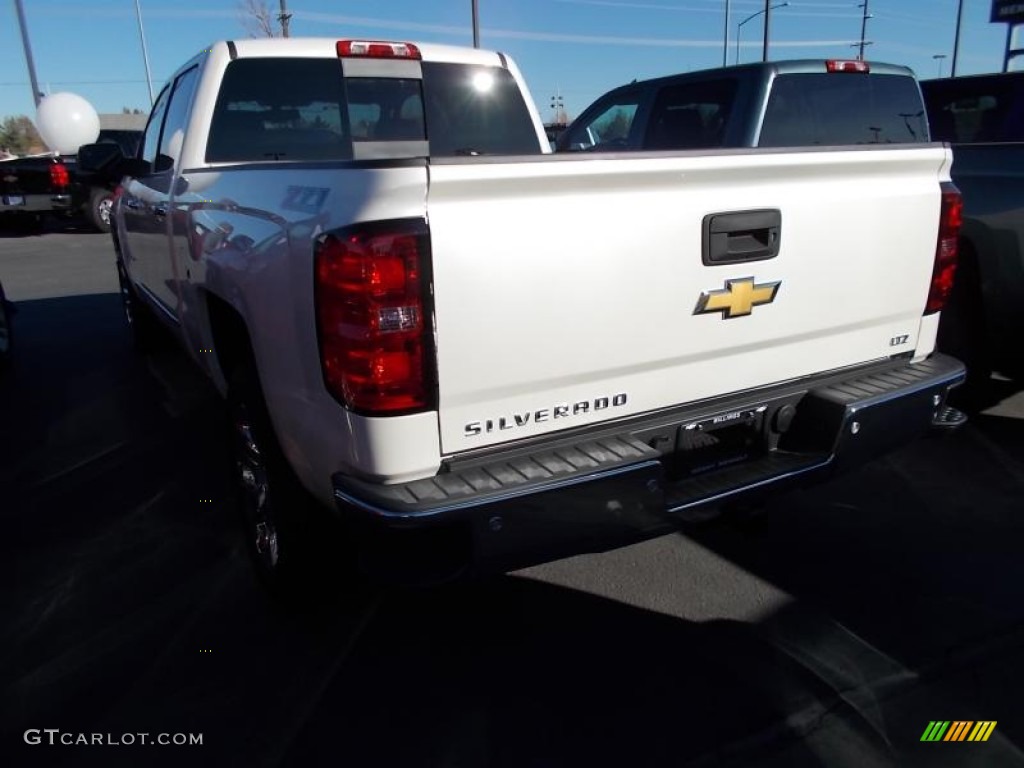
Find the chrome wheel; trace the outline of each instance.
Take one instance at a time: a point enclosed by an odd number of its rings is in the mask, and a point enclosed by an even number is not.
[[[280,547],[278,531],[269,494],[268,474],[263,455],[256,440],[251,423],[243,410],[236,418],[234,423],[237,452],[237,465],[241,510],[247,538],[252,545],[259,566],[268,572],[275,572],[280,558]]]
[[[100,221],[108,228],[111,226],[111,218],[113,203],[113,197],[105,197],[97,204],[97,214]]]

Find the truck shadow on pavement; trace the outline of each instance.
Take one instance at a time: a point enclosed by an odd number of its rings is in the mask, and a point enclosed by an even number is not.
[[[689,529],[688,535],[711,551],[800,599],[803,610],[824,615],[862,639],[865,648],[880,650],[917,678],[914,696],[929,695],[919,713],[921,726],[934,719],[995,720],[1007,745],[1024,743],[1018,693],[1024,683],[1024,549],[1024,418],[984,414],[975,415],[959,434],[922,441],[822,486],[776,499],[754,519]],[[1005,756],[985,755],[986,759],[1024,766],[1024,755],[1014,747]]]
[[[1020,524],[1009,517],[1015,484],[971,441],[1020,442],[1018,425],[979,425],[964,443],[930,442],[922,453],[906,452],[813,493],[789,495],[753,527],[698,528],[685,535],[785,588],[794,600],[753,622],[722,620],[696,622],[517,575],[429,590],[338,589],[322,584],[320,613],[297,615],[272,604],[256,586],[232,527],[220,404],[207,385],[173,351],[138,361],[131,354],[116,294],[21,302],[16,368],[0,381],[0,413],[4,426],[0,471],[0,508],[9,578],[1,594],[0,749],[7,765],[414,766],[720,766],[1020,765],[1018,752],[1005,740],[943,754],[915,742],[926,724],[909,698],[926,695],[929,719],[960,717],[947,689],[919,691],[917,665],[937,664],[947,646],[934,636],[971,620],[982,634],[1004,625],[1021,604]],[[74,734],[202,733],[202,746],[54,746],[25,744],[25,730],[48,728]],[[935,475],[936,454],[950,450],[961,471],[992,483],[981,512],[951,474]],[[936,527],[936,503],[950,520]],[[978,711],[996,720],[1010,712]],[[918,473],[933,477],[922,491]]]
[[[28,219],[20,220],[9,216],[0,218],[0,239],[39,237],[50,233],[73,234],[93,234],[104,237],[109,238],[109,233],[102,233],[85,220],[85,216],[56,216],[44,215],[39,219]]]

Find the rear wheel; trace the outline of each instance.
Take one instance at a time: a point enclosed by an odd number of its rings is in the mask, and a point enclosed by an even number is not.
[[[11,312],[11,308],[4,296],[2,289],[0,289],[0,369],[7,367],[10,362],[12,343]]]
[[[973,251],[967,245],[962,245],[961,257],[951,295],[941,315],[937,344],[940,350],[962,361],[967,366],[967,378],[964,384],[953,392],[951,400],[956,406],[973,410],[984,406],[985,397],[988,392],[992,369],[989,350],[979,267]]]
[[[113,204],[113,192],[103,188],[92,188],[90,195],[88,214],[89,218],[94,227],[101,232],[111,232],[111,215]]]
[[[228,409],[238,511],[246,546],[259,578],[274,596],[293,606],[314,606],[321,602],[321,589],[336,580],[340,583],[353,577],[350,543],[339,525],[331,519],[302,485],[291,469],[275,436],[254,364],[248,359],[239,363],[229,376]]]

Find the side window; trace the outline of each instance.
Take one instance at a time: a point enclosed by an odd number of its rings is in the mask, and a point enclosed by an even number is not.
[[[997,141],[995,127],[1001,122],[999,118],[1004,110],[998,98],[993,95],[980,95],[958,99],[947,105],[944,111],[948,112],[948,120],[952,125],[952,141],[966,143]]]
[[[166,86],[159,95],[152,110],[139,151],[139,156],[153,165],[156,159],[160,134],[167,103],[170,86]]]
[[[652,112],[644,145],[644,149],[657,150],[712,148],[723,146],[728,118],[731,113],[737,90],[737,83],[734,78],[710,81],[679,84],[663,88],[659,93]]]
[[[965,78],[963,82],[956,82],[952,85],[939,88],[925,83],[925,92],[929,107],[929,119],[933,140],[957,143],[986,143],[1024,140],[1024,94],[1019,90],[1015,93],[1009,81],[988,82],[973,78]]]
[[[633,123],[640,101],[640,93],[619,99],[609,104],[596,115],[585,122],[573,126],[567,141],[568,150],[575,151],[626,148]]]
[[[160,142],[160,148],[154,168],[158,172],[172,168],[179,159],[187,116],[198,75],[198,68],[194,67],[180,76],[177,80],[166,111],[166,116]]]

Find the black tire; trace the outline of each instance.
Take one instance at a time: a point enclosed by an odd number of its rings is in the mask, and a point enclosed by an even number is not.
[[[103,188],[93,188],[90,193],[90,197],[87,212],[89,220],[96,230],[107,234],[111,229],[111,216],[113,201],[113,191]]]
[[[983,408],[990,388],[992,369],[979,268],[973,252],[969,246],[963,246],[952,292],[941,316],[937,342],[938,349],[962,361],[967,366],[967,379],[962,386],[953,391],[951,402],[958,407],[973,410]]]
[[[0,288],[0,370],[7,368],[10,364],[13,346],[13,335],[11,319],[12,311],[11,305],[6,300],[2,288]]]
[[[354,581],[350,541],[341,528],[303,487],[287,462],[273,429],[254,364],[250,356],[230,371],[227,405],[235,490],[239,521],[247,550],[259,579],[272,595],[292,608],[319,608],[327,602],[325,588],[333,595],[344,594]]]
[[[118,258],[117,266],[120,293],[125,321],[131,335],[134,348],[141,355],[159,348],[164,340],[166,335],[151,311],[139,300],[138,296],[127,277],[123,264]]]

